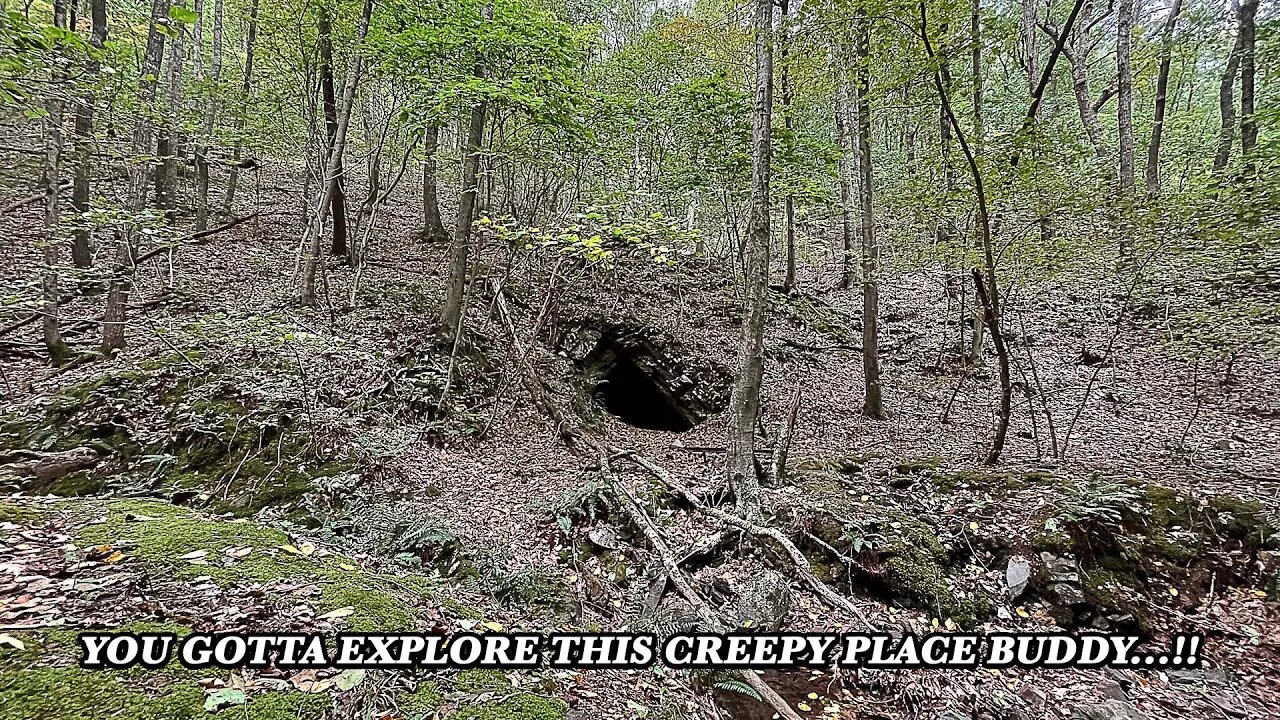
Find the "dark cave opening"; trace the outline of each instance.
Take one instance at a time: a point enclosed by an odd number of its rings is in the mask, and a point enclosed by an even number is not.
[[[683,432],[693,429],[694,423],[686,412],[682,411],[675,399],[642,370],[626,352],[617,351],[613,361],[594,390],[593,396],[606,410],[628,424],[643,429]]]

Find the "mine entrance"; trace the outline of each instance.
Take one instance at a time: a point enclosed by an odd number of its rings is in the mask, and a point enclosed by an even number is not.
[[[645,429],[681,432],[691,430],[695,424],[676,399],[638,366],[631,354],[621,348],[613,348],[612,359],[592,395],[606,410],[632,426]]]

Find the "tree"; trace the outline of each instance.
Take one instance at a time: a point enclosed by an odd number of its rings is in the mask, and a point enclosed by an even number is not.
[[[71,204],[76,213],[82,214],[88,211],[93,171],[94,119],[97,100],[96,92],[91,90],[82,94],[77,100],[74,120],[75,140],[75,174],[73,182]],[[101,53],[107,38],[107,21],[106,0],[90,0],[90,45],[97,53]],[[89,268],[92,264],[92,249],[90,245],[90,233],[87,228],[81,227],[74,231],[72,246],[72,260],[76,268]],[[95,54],[91,52],[87,69],[90,80],[97,79],[100,71],[100,63]]]
[[[1255,48],[1257,0],[1244,0],[1240,3],[1239,18],[1241,93],[1240,127],[1242,156],[1245,162],[1246,174],[1252,174],[1253,157],[1258,135],[1257,119],[1255,115]]]
[[[323,3],[318,12],[318,43],[320,62],[319,72],[327,143],[330,148],[334,147],[338,126],[338,115],[333,64],[332,36],[333,32],[329,7]],[[336,256],[347,256],[347,228],[343,160],[340,153],[336,160],[336,170],[329,180],[333,186],[330,190],[330,212],[332,216],[332,239],[330,253]]]
[[[239,109],[237,113],[235,133],[235,145],[222,208],[223,215],[228,216],[232,214],[238,182],[243,141],[242,137],[251,96],[258,28],[259,0],[251,0],[245,39],[245,60]]]
[[[41,307],[43,338],[46,349],[53,363],[60,364],[67,354],[67,348],[61,333],[59,318],[59,278],[58,269],[60,258],[58,233],[62,148],[63,100],[55,93],[46,98],[43,118],[44,154],[41,177],[42,193],[44,197],[43,210],[44,236],[42,240],[43,271],[41,280],[43,301]],[[67,9],[64,0],[55,0],[53,10],[54,28],[65,29],[67,24]],[[50,74],[55,84],[62,80],[63,71],[55,64]]]
[[[137,96],[139,112],[136,118],[131,147],[131,161],[126,209],[132,216],[127,227],[116,231],[116,246],[103,318],[101,349],[104,357],[124,348],[126,335],[125,310],[132,281],[130,265],[134,256],[137,233],[147,203],[149,172],[153,164],[147,155],[152,151],[153,127],[147,111],[155,101],[158,75],[163,54],[165,33],[160,29],[169,16],[170,0],[152,0],[146,43],[139,75]]]
[[[319,187],[320,196],[308,221],[301,244],[303,248],[301,302],[307,306],[313,306],[317,303],[316,284],[317,267],[322,250],[324,228],[331,208],[336,185],[333,181],[338,175],[346,145],[349,126],[364,57],[359,47],[368,32],[373,6],[373,0],[365,0],[355,39],[356,49],[352,56],[337,112],[337,126],[333,140],[326,149],[324,171]]]
[[[1174,0],[1162,30],[1162,38],[1152,132],[1148,147],[1146,174],[1146,190],[1149,198],[1156,198],[1160,192],[1160,177],[1159,156],[1167,105],[1168,84],[1171,65],[1174,28],[1182,7],[1182,0]]]
[[[879,359],[878,328],[878,248],[873,210],[873,177],[871,143],[871,113],[869,100],[870,54],[870,23],[864,7],[859,5],[855,19],[856,81],[855,85],[856,131],[859,177],[858,181],[863,309],[862,315],[863,337],[864,402],[862,412],[870,418],[884,419]]]
[[[1116,63],[1117,71],[1117,124],[1119,136],[1119,156],[1118,193],[1123,198],[1130,196],[1134,189],[1134,161],[1135,143],[1133,121],[1133,81],[1131,69],[1131,51],[1134,17],[1134,0],[1119,0],[1117,7]]]
[[[771,0],[756,0],[753,16],[755,73],[751,147],[752,173],[750,214],[746,243],[745,291],[742,327],[738,351],[738,371],[731,391],[726,442],[728,481],[735,494],[738,514],[750,520],[758,520],[761,515],[760,481],[756,473],[755,448],[755,425],[759,409],[764,356],[764,329],[768,308],[768,290],[771,235],[771,207],[770,202],[772,145],[771,128],[773,96],[773,5]]]
[[[779,44],[779,55],[781,67],[780,96],[784,125],[785,139],[788,157],[793,153],[795,125],[792,110],[792,81],[790,64],[788,60],[790,25],[790,11],[789,0],[780,0],[781,20],[781,38]],[[791,293],[796,283],[795,201],[793,192],[789,190],[784,196],[784,223],[786,260],[783,286],[784,292]]]
[[[423,130],[424,158],[422,172],[423,198],[424,238],[431,242],[442,242],[450,240],[450,235],[444,227],[439,208],[436,155],[439,148],[439,138],[440,124],[431,123]]]
[[[195,231],[202,231],[208,228],[210,169],[208,154],[213,137],[213,132],[218,106],[214,92],[210,90],[208,99],[204,106],[202,127],[194,155],[197,178]],[[223,0],[215,0],[213,14],[213,30],[210,79],[215,87],[220,83],[222,72],[223,35]],[[197,47],[199,49],[203,34],[202,29],[197,32]],[[202,64],[198,68],[198,78],[205,80]]]
[[[449,337],[455,337],[461,332],[471,247],[471,232],[475,211],[478,188],[477,177],[483,149],[484,130],[488,108],[487,98],[476,98],[470,110],[465,136],[466,140],[458,206],[451,246],[445,298],[440,320]],[[486,71],[484,63],[481,59],[475,66],[474,78],[483,81]],[[486,8],[486,19],[491,19],[490,10]]]

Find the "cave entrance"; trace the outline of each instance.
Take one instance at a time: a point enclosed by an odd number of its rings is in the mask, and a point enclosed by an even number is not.
[[[594,399],[609,412],[628,424],[638,428],[676,432],[684,432],[694,428],[695,420],[674,396],[649,374],[642,369],[631,352],[615,346],[611,349],[610,356],[602,369],[603,373],[593,391]]]

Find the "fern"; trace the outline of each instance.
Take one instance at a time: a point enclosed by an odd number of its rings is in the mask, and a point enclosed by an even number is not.
[[[763,699],[757,691],[744,681],[739,678],[722,671],[717,671],[712,678],[712,686],[716,689],[740,694],[751,698],[762,703]]]

